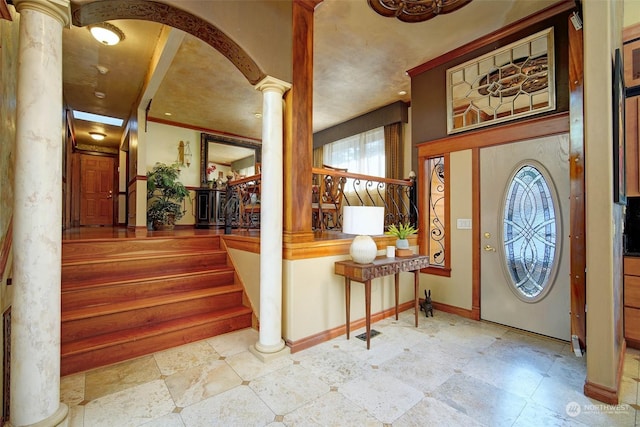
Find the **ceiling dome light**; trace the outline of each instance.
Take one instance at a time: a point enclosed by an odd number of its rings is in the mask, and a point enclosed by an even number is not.
[[[105,139],[106,135],[102,133],[96,132],[89,132],[89,134],[91,137],[93,139],[97,141],[101,141]]]
[[[89,26],[89,29],[94,38],[104,45],[112,46],[117,44],[125,38],[124,33],[120,29],[113,25],[105,22]]]

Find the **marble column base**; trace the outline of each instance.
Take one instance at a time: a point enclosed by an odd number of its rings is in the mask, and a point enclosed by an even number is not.
[[[64,403],[60,403],[60,404],[56,412],[47,418],[35,423],[29,425],[21,426],[16,426],[10,422],[4,425],[11,427],[68,427],[68,417],[69,411],[68,406]]]
[[[267,362],[278,358],[290,354],[290,348],[285,345],[283,339],[279,344],[273,348],[266,348],[258,343],[249,347],[249,351],[253,354],[260,360],[263,362]]]

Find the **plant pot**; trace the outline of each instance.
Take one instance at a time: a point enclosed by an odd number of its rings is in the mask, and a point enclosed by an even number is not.
[[[409,247],[409,241],[406,239],[397,239],[396,242],[396,248],[401,249],[408,249]]]

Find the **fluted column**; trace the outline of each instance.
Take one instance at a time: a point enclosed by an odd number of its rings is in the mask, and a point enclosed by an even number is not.
[[[11,346],[10,422],[12,426],[49,426],[66,425],[68,408],[60,402],[60,327],[62,182],[62,116],[62,28],[70,24],[70,0],[14,0],[15,7],[20,14],[17,101],[15,171],[14,183],[13,252],[13,290]]]
[[[282,259],[283,203],[283,95],[289,88],[290,84],[271,77],[267,77],[256,85],[256,89],[261,90],[263,94],[262,160],[260,250],[260,318],[259,342],[249,349],[263,360],[276,356],[288,351],[282,338]]]

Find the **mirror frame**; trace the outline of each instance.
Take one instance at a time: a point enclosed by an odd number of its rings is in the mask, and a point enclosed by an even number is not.
[[[255,158],[254,163],[261,163],[261,150],[262,146],[261,143],[244,140],[222,135],[217,135],[205,133],[201,133],[200,150],[200,172],[201,186],[206,187],[207,185],[207,180],[206,171],[209,152],[209,144],[210,142],[253,149],[255,153],[254,156]]]

